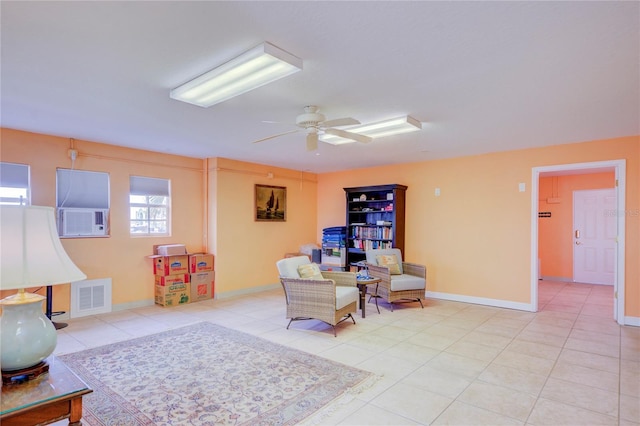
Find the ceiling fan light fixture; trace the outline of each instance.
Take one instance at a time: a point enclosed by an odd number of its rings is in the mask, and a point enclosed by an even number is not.
[[[233,59],[181,85],[170,91],[170,98],[203,107],[209,107],[302,70],[302,60],[267,42],[264,42]]]
[[[368,136],[372,138],[377,138],[422,130],[422,123],[409,115],[385,120],[377,122],[355,126],[345,129],[350,132]],[[339,137],[339,136],[325,134],[320,138],[325,142],[338,145],[355,142],[352,140]]]

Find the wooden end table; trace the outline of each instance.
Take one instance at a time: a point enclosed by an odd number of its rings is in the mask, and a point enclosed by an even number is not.
[[[367,286],[374,284],[376,285],[375,293],[372,296],[376,298],[376,307],[379,313],[380,313],[377,301],[377,293],[378,285],[382,280],[378,278],[364,279],[357,278],[356,282],[360,292],[360,306],[361,310],[362,318],[366,318],[366,311],[365,307],[366,305],[365,301],[367,290]]]
[[[49,364],[49,371],[34,379],[18,384],[3,385],[0,397],[0,425],[7,426],[42,425],[69,418],[69,426],[81,426],[82,410],[82,396],[93,391],[60,360],[52,355],[46,359]]]

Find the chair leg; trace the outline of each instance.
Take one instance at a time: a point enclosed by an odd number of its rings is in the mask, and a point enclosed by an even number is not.
[[[287,329],[289,329],[289,327],[291,324],[293,320],[293,318],[291,318],[286,328]]]
[[[418,300],[420,304],[422,309],[425,307],[423,305],[421,299],[416,299]]]
[[[375,302],[378,313],[380,314],[380,312],[378,304],[378,298],[376,295],[375,297],[371,295],[370,295],[369,299],[367,303],[370,303],[371,298],[373,297],[375,298]]]
[[[336,330],[335,326],[333,324],[332,326],[334,334],[334,337],[337,337]]]

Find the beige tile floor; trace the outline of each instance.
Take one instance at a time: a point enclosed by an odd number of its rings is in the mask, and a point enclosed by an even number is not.
[[[342,323],[335,338],[328,326],[316,321],[300,321],[285,329],[283,292],[279,289],[231,299],[213,300],[170,308],[153,306],[70,320],[68,327],[60,330],[56,354],[64,354],[203,321],[209,321],[375,373],[381,378],[348,404],[336,406],[331,416],[322,418],[322,424],[353,425],[502,425],[640,425],[640,327],[620,326],[613,321],[613,287],[546,281],[541,281],[539,287],[539,312],[533,313],[461,303],[428,299],[423,310],[415,303],[402,305],[391,312],[383,302],[379,315],[373,303],[369,304],[366,319],[356,315],[357,324]]]

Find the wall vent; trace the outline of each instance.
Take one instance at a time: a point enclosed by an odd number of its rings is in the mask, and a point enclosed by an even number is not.
[[[112,291],[112,278],[101,278],[103,279],[84,280],[71,283],[71,304],[70,317],[74,318],[111,312],[112,308],[112,303],[111,299]]]

